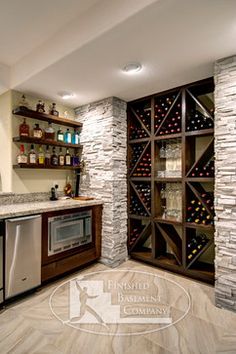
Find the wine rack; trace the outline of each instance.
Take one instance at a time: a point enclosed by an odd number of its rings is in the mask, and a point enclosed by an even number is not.
[[[128,247],[131,258],[148,263],[167,270],[210,283],[214,282],[214,172],[214,105],[213,94],[214,88],[213,79],[209,78],[128,103],[128,202],[129,224]]]

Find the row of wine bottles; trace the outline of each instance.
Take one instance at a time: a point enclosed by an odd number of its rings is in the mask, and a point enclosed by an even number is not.
[[[142,157],[138,165],[133,174],[133,177],[151,177],[151,155],[149,152],[145,152]]]
[[[161,108],[159,105],[155,105],[155,110],[154,117],[155,119],[154,124],[155,132],[158,131],[158,135],[166,135],[180,133],[181,131],[181,104],[177,103],[171,110],[172,111],[168,112],[169,108],[168,104]],[[211,117],[206,116],[198,110],[192,110],[187,117],[186,127],[186,131],[192,131],[210,129],[214,128],[214,123]],[[129,135],[130,140],[134,139],[138,139],[145,138],[149,136],[146,130],[142,128],[137,119],[133,118],[135,122],[130,126]],[[143,114],[139,114],[138,116],[148,131],[150,131],[151,120],[150,117],[150,110],[148,110],[148,117]],[[169,114],[166,116],[167,112]]]
[[[199,234],[192,238],[187,244],[187,257],[188,261],[191,261],[203,248],[208,242],[209,241],[206,235],[204,234]]]
[[[206,225],[211,224],[213,225],[213,217],[212,217],[214,209],[213,202],[213,194],[209,192],[201,195],[203,202],[207,207],[204,206],[200,200],[193,199],[187,207],[187,222]],[[210,210],[211,214],[209,212]]]
[[[137,139],[145,138],[149,136],[148,135],[146,131],[144,131],[146,130],[140,127],[141,126],[136,126],[132,125],[131,127],[130,125],[129,138],[130,140]]]
[[[147,104],[144,105],[144,106],[140,108],[141,107],[136,108],[135,111],[137,115],[142,122],[149,131],[151,130],[151,107]]]
[[[130,238],[129,245],[132,246],[138,238],[143,230],[144,228],[145,227],[141,225],[141,226],[138,227],[138,226],[131,230],[130,233]]]
[[[140,156],[142,153],[144,149],[144,146],[141,144],[134,144],[132,147],[132,157],[130,163],[130,171],[131,171],[138,160],[139,160]]]
[[[140,183],[135,185],[137,192],[138,190],[139,196],[149,212],[151,211],[151,191],[150,184]]]
[[[209,129],[213,128],[213,122],[212,118],[209,117],[204,115],[204,114],[197,110],[192,109],[187,117],[187,125],[186,130],[189,131],[200,130]]]
[[[148,214],[144,207],[141,203],[136,195],[131,195],[130,200],[130,213],[135,215],[144,216],[148,216]]]
[[[192,176],[190,177],[214,177],[214,169],[215,171],[214,164],[214,160],[211,160],[206,163],[206,164],[201,167],[202,166],[196,166],[192,171],[190,175]]]

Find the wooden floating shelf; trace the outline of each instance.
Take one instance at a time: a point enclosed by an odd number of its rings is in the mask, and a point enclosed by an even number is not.
[[[18,143],[26,143],[33,144],[46,145],[62,147],[69,148],[78,149],[82,149],[82,145],[78,144],[78,145],[67,143],[51,140],[42,139],[38,139],[33,137],[13,137],[13,142]]]
[[[68,126],[76,128],[78,128],[82,127],[82,123],[69,119],[64,118],[48,114],[44,113],[40,113],[33,110],[28,109],[23,109],[17,108],[12,111],[13,114],[16,115],[25,117],[35,119],[42,121],[45,121],[60,125]]]
[[[13,165],[13,169],[42,169],[47,170],[45,169],[62,170],[76,170],[80,169],[80,167],[68,166],[48,166],[34,165],[27,165],[21,164],[23,165]]]

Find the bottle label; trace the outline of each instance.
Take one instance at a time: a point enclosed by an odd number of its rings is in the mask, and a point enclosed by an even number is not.
[[[74,144],[78,145],[79,143],[79,136],[76,134],[75,133],[74,140]]]
[[[58,134],[58,141],[59,141],[63,142],[64,140],[64,135],[62,134]]]
[[[36,155],[34,154],[30,154],[29,157],[29,163],[32,164],[36,164]]]
[[[45,164],[44,163],[44,156],[39,156],[38,163],[41,165]]]
[[[54,157],[53,155],[52,160],[52,165],[56,166],[57,164],[58,166],[58,160],[56,156]]]
[[[42,138],[42,131],[40,130],[33,130],[33,137],[36,138]]]
[[[60,156],[59,157],[59,165],[62,166],[64,165],[65,159],[63,155],[62,155]]]
[[[70,156],[66,156],[65,161],[66,166],[67,165],[71,165],[71,157]]]
[[[19,155],[17,158],[17,163],[20,164],[27,164],[27,156],[23,155]]]

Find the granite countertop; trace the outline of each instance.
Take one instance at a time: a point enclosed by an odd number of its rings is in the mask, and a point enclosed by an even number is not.
[[[17,217],[17,216],[37,214],[40,213],[65,209],[69,209],[78,208],[89,206],[100,205],[104,203],[100,200],[96,199],[93,200],[83,201],[68,199],[67,200],[47,201],[20,203],[9,204],[0,206],[0,218],[4,219],[5,218]]]

